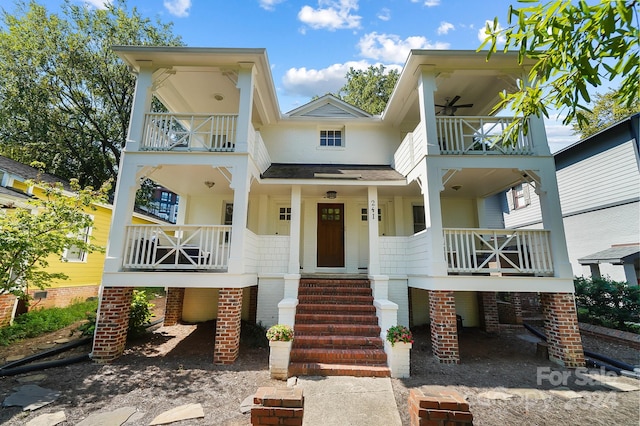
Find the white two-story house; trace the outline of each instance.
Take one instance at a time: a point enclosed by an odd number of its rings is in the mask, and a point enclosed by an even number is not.
[[[383,337],[390,325],[431,323],[433,354],[443,363],[460,363],[456,315],[461,315],[466,326],[482,326],[491,331],[497,330],[496,292],[540,292],[544,309],[551,357],[569,367],[584,364],[573,298],[572,272],[567,254],[553,158],[548,147],[542,118],[529,119],[528,134],[520,133],[515,145],[503,146],[500,134],[511,118],[488,115],[502,91],[511,91],[527,73],[527,65],[518,65],[517,54],[495,54],[488,63],[483,52],[412,50],[384,113],[375,117],[328,94],[285,114],[280,111],[265,49],[157,47],[115,47],[116,52],[138,76],[128,138],[120,166],[93,353],[94,360],[105,363],[119,356],[124,348],[128,304],[134,287],[161,286],[169,288],[165,324],[216,319],[214,363],[231,363],[238,357],[241,318],[254,318],[267,326],[277,323],[294,324],[302,342],[302,319],[309,330],[325,321],[326,302],[308,302],[319,295],[301,296],[303,287],[364,282],[370,295],[341,302],[347,296],[335,296],[336,310],[350,313],[336,319],[349,339],[366,327],[348,327],[360,311],[372,312],[375,323],[366,329]],[[139,181],[146,176],[179,195],[178,224],[170,226],[132,225],[130,220]],[[492,197],[521,182],[533,182],[539,190],[543,227],[535,230],[503,229],[501,211]],[[314,364],[344,363],[319,354],[320,359],[299,360],[310,373]],[[154,113],[150,107],[155,96],[170,112]],[[355,300],[369,307],[354,309]]]

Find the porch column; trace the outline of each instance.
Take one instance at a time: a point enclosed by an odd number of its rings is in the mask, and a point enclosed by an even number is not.
[[[426,151],[427,155],[439,155],[440,153],[435,122],[436,117],[434,93],[437,89],[435,78],[435,72],[432,66],[427,65],[423,65],[421,75],[418,82],[418,87],[420,119],[422,126],[423,136],[427,144]]]
[[[568,278],[573,279],[573,271],[569,259],[566,241],[561,207],[557,183],[555,164],[553,158],[545,159],[540,171],[540,188],[536,188],[536,192],[539,196],[543,224],[543,228],[550,231],[550,241],[554,272],[554,277]]]
[[[380,274],[380,256],[379,243],[378,202],[378,198],[377,187],[369,186],[368,189],[368,228],[369,250],[369,255],[368,274],[374,276]],[[387,296],[382,298],[387,299]]]
[[[459,364],[460,362],[456,317],[454,291],[441,291],[429,290],[429,303],[431,326],[431,340],[433,353],[440,363],[449,364]]]
[[[255,65],[252,63],[239,63],[240,68],[238,74],[238,79],[236,87],[240,90],[240,94],[236,135],[235,152],[247,152],[249,147],[248,143],[250,132],[251,123],[254,86],[255,70]]]
[[[149,62],[149,64],[142,65],[137,75],[133,101],[130,117],[127,140],[124,149],[127,151],[138,151],[140,145],[143,137],[145,120],[145,114],[150,111],[152,100],[152,86],[153,82],[152,76],[153,72],[150,61],[141,61],[138,63]]]
[[[100,302],[97,314],[91,358],[98,363],[108,363],[120,357],[125,347],[128,329],[129,320],[133,289],[132,287],[101,287]]]
[[[233,364],[239,355],[242,303],[243,288],[222,288],[219,290],[218,303],[218,314],[216,322],[216,331],[214,353],[214,364]]]
[[[290,233],[290,245],[288,269],[288,274],[300,274],[300,250],[301,228],[301,185],[293,185],[291,189],[291,210]]]
[[[232,182],[230,186],[234,191],[234,196],[231,238],[230,251],[228,263],[228,272],[234,274],[240,274],[244,273],[244,254],[245,232],[247,221],[248,208],[249,186],[250,178],[248,175],[248,157],[244,157],[233,168],[233,172]]]
[[[165,312],[163,326],[172,326],[177,325],[182,318],[183,302],[184,300],[185,288],[175,288],[171,287],[167,289]]]
[[[426,235],[427,243],[427,250],[425,262],[427,266],[427,273],[432,276],[447,276],[447,263],[445,258],[444,247],[443,224],[442,219],[440,193],[443,189],[440,169],[432,165],[429,167],[426,160],[424,166],[426,170],[422,171],[420,178],[422,182],[421,188],[424,202]]]
[[[499,333],[499,319],[497,299],[495,292],[479,292],[479,299],[481,311],[481,323],[484,329],[488,333]]]
[[[640,283],[638,282],[638,278],[635,269],[635,265],[632,263],[627,263],[623,264],[624,274],[625,272],[625,278],[629,286],[638,286]]]
[[[131,224],[132,215],[134,210],[135,198],[136,192],[140,185],[139,177],[137,174],[137,167],[129,159],[124,152],[120,162],[119,176],[116,184],[109,236],[106,248],[106,255],[104,267],[104,272],[115,272],[119,271],[121,266],[126,234],[126,225]]]
[[[584,367],[585,361],[577,317],[577,313],[573,293],[541,293],[540,298],[544,320],[544,326],[548,344],[549,356],[550,360],[566,367],[572,368],[577,367]]]

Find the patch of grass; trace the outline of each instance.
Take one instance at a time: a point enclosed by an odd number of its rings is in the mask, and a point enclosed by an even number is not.
[[[96,312],[98,304],[98,299],[75,303],[65,308],[57,308],[35,309],[17,317],[12,325],[0,328],[0,345],[7,346],[13,342],[28,338],[32,338],[47,333],[59,330],[87,317],[88,313]]]

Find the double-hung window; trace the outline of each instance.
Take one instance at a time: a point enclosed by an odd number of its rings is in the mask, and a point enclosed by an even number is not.
[[[343,134],[343,130],[320,130],[320,147],[343,147],[344,145]]]

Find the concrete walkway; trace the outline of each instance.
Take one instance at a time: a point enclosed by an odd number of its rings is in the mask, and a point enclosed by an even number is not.
[[[302,388],[304,396],[304,411],[303,426],[332,426],[336,425],[345,426],[349,425],[356,426],[364,425],[373,426],[401,426],[401,421],[389,378],[372,378],[332,376],[328,377],[299,377],[296,388]]]

